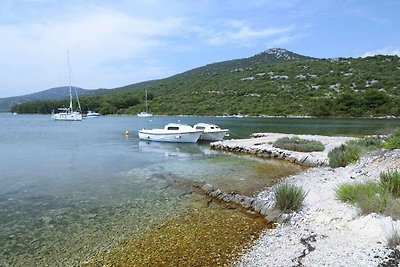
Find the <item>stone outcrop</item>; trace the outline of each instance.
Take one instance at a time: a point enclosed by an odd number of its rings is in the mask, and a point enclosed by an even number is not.
[[[264,158],[272,158],[284,160],[304,166],[313,167],[329,165],[328,154],[330,150],[343,144],[353,138],[349,137],[334,137],[310,135],[298,135],[274,133],[255,133],[250,136],[254,138],[237,140],[228,140],[215,142],[210,144],[212,149],[227,151],[237,153],[244,153],[253,155]],[[319,141],[324,144],[325,150],[321,152],[301,152],[285,150],[277,148],[272,145],[277,139],[284,137],[293,137],[297,136],[303,139]]]
[[[270,222],[278,222],[278,223],[283,221],[282,212],[278,209],[274,209],[274,205],[272,202],[268,202],[252,197],[241,195],[236,193],[234,194],[223,192],[220,189],[216,188],[212,185],[207,183],[200,187],[204,192],[208,196],[215,198],[228,203],[233,203],[238,205],[246,209],[251,211],[256,212],[264,216],[265,216],[266,220]]]

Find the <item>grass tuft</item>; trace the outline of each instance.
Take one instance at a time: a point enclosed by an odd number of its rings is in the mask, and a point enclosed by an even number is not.
[[[340,184],[335,190],[336,196],[340,201],[352,204],[355,204],[357,201],[357,197],[358,195],[356,187],[358,185],[354,184]]]
[[[388,247],[392,248],[396,247],[400,245],[400,229],[394,225],[392,225],[392,228],[390,232],[386,234],[386,243]]]
[[[329,162],[330,166],[334,168],[347,166],[348,164],[356,162],[361,156],[369,151],[376,150],[382,147],[382,140],[377,137],[366,137],[356,140],[351,140],[347,142],[339,147],[335,148],[328,153]]]
[[[396,149],[400,148],[400,128],[396,128],[392,135],[387,139],[385,145],[384,143],[384,148],[391,149]]]
[[[356,184],[343,184],[339,186],[336,190],[336,196],[340,201],[352,204],[355,204],[360,207],[363,213],[365,214],[373,212],[383,212],[388,202],[391,197],[389,192],[383,188],[380,184],[370,181],[369,182]]]
[[[302,188],[295,185],[291,185],[287,183],[284,183],[276,187],[274,194],[275,194],[276,203],[276,207],[283,211],[298,211],[302,205],[303,202],[307,194]]]
[[[380,176],[380,182],[381,186],[387,190],[394,198],[399,198],[400,196],[400,172],[396,171],[389,171],[386,173],[381,173]]]
[[[379,182],[368,181],[368,182],[353,184],[342,184],[335,189],[336,196],[340,201],[356,205],[361,208],[362,212],[365,214],[373,212],[380,212],[392,217],[394,219],[400,219],[400,172],[396,171],[390,171],[385,173],[381,173]]]
[[[275,147],[287,150],[303,152],[307,152],[322,151],[326,148],[325,147],[321,142],[312,140],[305,140],[298,137],[288,138],[289,137],[284,137],[275,141],[273,145]]]
[[[395,220],[400,220],[400,199],[398,198],[396,199],[390,199],[387,204],[383,213],[389,216]]]

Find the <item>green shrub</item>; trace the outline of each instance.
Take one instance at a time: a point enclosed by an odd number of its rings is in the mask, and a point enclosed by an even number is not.
[[[363,138],[349,141],[345,144],[331,150],[328,154],[329,162],[330,166],[335,168],[338,167],[343,167],[348,165],[348,164],[356,162],[361,156],[369,151],[375,150],[381,148],[383,140],[377,137],[365,137]]]
[[[335,168],[338,167],[343,167],[348,165],[348,164],[356,162],[360,157],[362,149],[357,143],[353,142],[349,142],[345,145],[341,145],[340,147],[335,148],[328,153],[329,162],[330,166]]]
[[[371,181],[355,184],[342,184],[335,189],[336,196],[340,201],[356,205],[362,209],[363,213],[380,212],[392,217],[394,219],[400,219],[400,172],[396,171],[390,171],[385,173],[381,173],[379,183]]]
[[[299,210],[307,194],[308,193],[304,192],[302,188],[294,185],[291,185],[287,183],[283,183],[276,188],[274,193],[276,201],[276,207],[283,211],[295,211]]]
[[[381,173],[380,176],[380,182],[382,187],[389,192],[395,198],[399,198],[400,196],[400,172],[396,171],[389,171],[386,173]]]
[[[356,186],[358,185],[354,184],[340,184],[335,190],[336,195],[337,199],[338,199],[343,202],[354,204],[356,203],[358,194]]]
[[[379,137],[375,136],[366,136],[355,141],[361,146],[369,150],[378,149],[382,148],[383,144],[383,139]]]
[[[385,145],[384,143],[384,148],[391,149],[396,149],[400,148],[400,128],[397,128],[391,136],[391,137],[387,139]]]
[[[364,214],[366,214],[374,212],[383,212],[388,202],[391,198],[391,197],[390,193],[386,191],[379,187],[375,187],[377,188],[368,188],[369,190],[360,193],[358,197],[357,203],[358,205],[361,209]]]
[[[392,198],[389,191],[388,191],[380,184],[370,181],[365,183],[351,184],[343,184],[336,188],[336,196],[340,201],[355,204],[360,207],[363,212],[364,213],[379,212],[383,212],[389,200]]]
[[[287,150],[303,152],[307,152],[322,151],[326,148],[325,147],[321,142],[312,140],[305,140],[298,137],[288,138],[289,137],[284,137],[275,141],[273,145],[275,147]]]

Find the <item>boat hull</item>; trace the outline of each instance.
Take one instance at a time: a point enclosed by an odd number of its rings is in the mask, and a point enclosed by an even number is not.
[[[100,117],[100,113],[94,112],[89,110],[85,116],[84,114],[84,117],[89,118],[96,118]]]
[[[223,140],[225,136],[229,136],[228,130],[221,130],[219,131],[212,131],[206,132],[206,131],[201,134],[200,139],[200,140],[209,141],[219,141]]]
[[[82,114],[76,113],[68,114],[59,113],[52,115],[52,119],[56,120],[57,121],[81,121],[82,119]]]
[[[192,132],[172,133],[153,133],[150,131],[141,130],[140,132],[139,130],[139,139],[144,140],[162,142],[186,143],[193,143],[197,142],[200,137],[202,133],[201,131]]]
[[[136,115],[139,117],[146,118],[153,117],[153,114],[145,112],[142,112]]]

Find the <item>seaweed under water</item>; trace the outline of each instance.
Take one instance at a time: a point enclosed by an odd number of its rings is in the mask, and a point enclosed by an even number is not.
[[[215,203],[208,206],[209,202],[204,199],[194,203],[181,215],[171,218],[133,238],[125,240],[112,250],[94,255],[86,261],[81,263],[81,266],[195,266],[229,266],[239,257],[259,234],[265,229],[272,227],[265,219],[257,215],[225,203]]]

